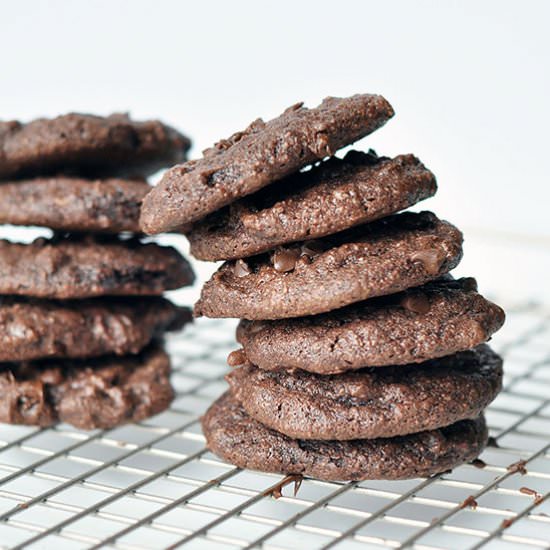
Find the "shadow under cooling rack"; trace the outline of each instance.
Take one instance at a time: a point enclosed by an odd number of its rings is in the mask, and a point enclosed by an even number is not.
[[[550,542],[550,312],[535,304],[527,304],[508,312],[508,322],[492,343],[505,356],[505,389],[486,412],[494,443],[481,456],[482,461],[429,479],[387,482],[328,483],[305,479],[295,497],[290,484],[278,500],[266,494],[281,481],[281,476],[241,470],[221,461],[205,449],[198,418],[225,388],[226,355],[234,346],[234,322],[202,320],[167,343],[174,362],[173,382],[179,393],[170,410],[138,425],[129,425],[107,431],[83,432],[62,424],[50,430],[0,425],[0,548],[82,549],[97,548],[143,549],[178,548],[213,550],[261,547],[271,549],[320,548],[357,549],[406,547],[456,549],[479,548],[502,549],[549,548]]]

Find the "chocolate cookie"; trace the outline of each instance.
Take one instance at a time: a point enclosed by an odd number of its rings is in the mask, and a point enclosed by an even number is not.
[[[0,422],[31,425],[48,426],[60,421],[69,423],[81,429],[110,428],[126,422],[137,421],[158,413],[167,408],[173,399],[174,392],[169,380],[170,364],[168,355],[160,348],[151,348],[140,355],[82,361],[52,360],[33,363],[5,364],[0,365],[0,389],[3,397],[0,401]]]
[[[278,249],[270,253],[243,260],[225,262],[204,286],[200,298],[195,307],[195,314],[210,317],[233,317],[249,319],[273,319],[305,316],[332,310],[367,298],[394,293],[436,279],[454,268],[461,259],[462,235],[453,225],[439,220],[431,212],[398,214],[311,243],[307,242]]]
[[[82,298],[104,295],[156,295],[168,290],[177,288],[193,283],[194,275],[188,261],[174,249],[153,244],[143,244],[136,240],[78,238],[72,237],[49,240],[41,238],[30,244],[18,244],[0,239],[0,293],[48,298]]]
[[[502,385],[502,359],[484,344],[474,349],[415,365],[368,368],[336,375],[318,375],[297,369],[292,372],[284,369],[266,371],[251,365],[238,368],[227,375],[233,397],[239,401],[249,416],[265,425],[290,437],[301,439],[340,440],[386,438],[440,428],[462,420],[478,417],[499,392]]]
[[[73,113],[50,119],[38,119],[28,123],[13,121],[0,122],[0,179],[59,173],[68,173],[84,175],[135,176],[146,176],[162,168],[184,160],[190,145],[189,139],[172,128],[156,120],[140,122],[133,121],[125,114],[116,114],[106,117]]]
[[[436,191],[436,179],[414,155],[402,155],[393,159],[377,157],[374,152],[364,153],[350,150],[344,159],[333,157],[308,171],[296,173],[281,181],[235,203],[197,223],[188,234],[192,254],[198,259],[210,261],[244,258],[291,242],[322,237],[395,213],[433,195]]]
[[[139,232],[139,212],[142,200],[151,187],[143,180],[108,179],[95,181],[69,177],[59,176],[50,178],[41,178],[0,184],[0,223],[5,224],[42,226],[62,231],[119,233],[120,232]]]
[[[226,393],[213,404],[203,418],[202,423],[208,447],[220,457],[240,467],[284,474],[300,474],[324,480],[402,479],[431,476],[472,460],[481,452],[487,442],[487,429],[483,416],[473,420],[464,420],[444,428],[391,438],[345,441],[328,441],[292,439],[263,425],[249,417],[237,401]]]
[[[198,220],[228,204],[294,172],[305,166],[330,155],[339,149],[367,135],[383,125],[394,113],[392,108],[384,98],[377,95],[364,94],[345,98],[326,98],[317,108],[307,109],[300,103],[289,108],[280,116],[266,123],[261,118],[254,121],[247,129],[219,142],[212,148],[205,151],[202,158],[171,168],[159,183],[144,200],[141,216],[141,227],[147,233],[156,233],[177,228]]]
[[[73,301],[53,301],[15,297],[1,297],[0,302],[0,361],[21,361],[51,357],[66,358],[87,358],[112,354],[121,355],[137,353],[154,338],[160,336],[167,330],[177,330],[192,319],[188,308],[180,307],[161,297],[121,298],[101,298]]]
[[[320,315],[295,319],[272,321],[240,321],[237,337],[245,352],[233,352],[229,360],[235,365],[247,360],[263,369],[298,368],[320,374],[333,374],[367,366],[401,365],[421,362],[472,348],[486,341],[502,326],[505,316],[501,308],[477,293],[475,280],[471,278],[455,280],[440,280],[393,295],[373,299]]]

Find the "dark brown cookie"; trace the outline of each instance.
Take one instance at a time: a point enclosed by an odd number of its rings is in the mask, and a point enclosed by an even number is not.
[[[178,288],[193,283],[194,274],[187,260],[173,248],[160,246],[152,243],[143,244],[136,240],[78,238],[74,237],[49,240],[40,238],[30,244],[18,244],[0,239],[0,294],[9,294],[59,299],[82,298],[105,295],[158,295],[167,290]]]
[[[487,443],[487,430],[484,417],[461,421],[444,428],[391,438],[345,441],[328,441],[292,439],[263,425],[249,417],[237,401],[226,393],[213,404],[203,418],[202,423],[208,447],[220,457],[240,467],[284,474],[300,474],[324,480],[401,479],[425,477],[448,470],[477,457]]]
[[[236,334],[245,351],[231,354],[232,364],[247,360],[263,369],[298,368],[320,374],[333,374],[367,366],[401,365],[421,362],[472,348],[486,341],[502,326],[505,316],[501,308],[477,293],[475,279],[440,280],[393,295],[372,299],[321,315],[287,320],[269,321],[241,321]]]
[[[51,357],[64,358],[88,358],[111,354],[122,355],[139,353],[154,337],[160,337],[167,330],[177,330],[192,319],[189,308],[179,307],[162,297],[102,298],[73,301],[54,301],[7,296],[0,298],[0,361],[24,361]]]
[[[198,220],[228,204],[294,172],[305,166],[330,155],[339,149],[365,136],[380,127],[394,114],[392,108],[385,99],[377,95],[364,94],[345,98],[327,98],[317,108],[307,109],[300,103],[287,109],[282,115],[266,123],[261,118],[254,121],[247,129],[219,142],[212,148],[205,151],[203,158],[174,167],[167,172],[161,181],[144,200],[141,216],[141,227],[147,233],[157,233],[178,228]]]
[[[474,349],[415,365],[368,368],[336,375],[318,375],[297,369],[291,372],[284,369],[266,371],[250,365],[238,368],[227,375],[233,397],[239,401],[250,417],[290,437],[300,439],[341,440],[385,438],[444,427],[461,420],[478,417],[499,392],[502,385],[502,359],[485,344]]]
[[[146,176],[164,167],[183,161],[190,146],[189,139],[172,128],[156,120],[139,122],[133,121],[125,114],[116,114],[106,117],[73,113],[50,119],[38,119],[28,123],[14,121],[0,122],[0,179],[59,173],[68,173],[84,175],[133,176]]]
[[[82,429],[110,428],[126,422],[137,421],[156,414],[167,408],[173,399],[174,392],[169,380],[170,370],[169,356],[161,349],[151,348],[139,355],[82,361],[52,360],[33,363],[5,363],[0,366],[0,389],[3,397],[0,401],[0,422],[31,425],[48,426],[58,422],[66,422]]]
[[[139,232],[139,212],[142,200],[151,187],[143,180],[108,179],[100,180],[89,180],[78,178],[60,176],[48,178],[41,178],[0,184],[0,223],[5,224],[42,226],[62,231],[119,233],[119,232]]]
[[[269,250],[283,244],[326,236],[360,224],[373,221],[406,208],[436,193],[436,179],[414,155],[402,155],[393,159],[377,157],[373,152],[367,154],[351,150],[343,160],[333,157],[308,171],[294,174],[281,181],[235,203],[197,223],[188,234],[192,254],[199,259],[212,261],[243,258]]]
[[[462,253],[462,235],[453,225],[439,220],[431,212],[398,214],[310,243],[297,244],[249,259],[225,262],[204,286],[200,298],[195,307],[195,314],[210,317],[235,317],[255,320],[297,317],[325,312],[372,297],[394,293],[436,279],[451,270],[459,263]]]

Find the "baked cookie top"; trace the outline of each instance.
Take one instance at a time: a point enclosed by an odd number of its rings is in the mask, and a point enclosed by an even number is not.
[[[211,215],[194,225],[187,235],[191,244],[191,252],[197,259],[214,261],[242,258],[263,252],[291,242],[314,239],[335,233],[363,223],[370,222],[404,209],[435,194],[437,186],[434,175],[413,155],[401,155],[392,159],[377,156],[374,152],[364,153],[350,150],[342,160],[334,156],[307,171],[296,173]]]
[[[172,247],[166,247],[151,243],[144,244],[135,239],[104,238],[76,235],[49,239],[40,238],[29,244],[19,244],[0,239],[0,294],[64,299],[111,295],[159,295],[165,291],[191,284],[194,280],[194,274],[190,265],[184,257]]]
[[[151,234],[175,229],[194,222],[242,197],[250,194],[325,157],[333,155],[335,151],[369,134],[384,124],[394,113],[392,107],[381,95],[363,94],[345,98],[327,97],[318,107],[309,109],[299,103],[289,108],[280,116],[267,122],[257,119],[243,131],[234,134],[203,153],[203,157],[172,168],[165,174],[161,181],[144,200],[141,216],[141,226],[144,232]]]
[[[136,354],[154,338],[161,337],[165,331],[179,329],[192,320],[189,308],[176,306],[168,300],[160,297],[118,298],[114,297],[79,300],[48,300],[11,296],[5,296],[0,299],[0,361],[23,361],[54,357],[59,358],[87,358],[114,354],[119,355]]]
[[[85,175],[132,176],[146,176],[162,168],[185,160],[190,144],[189,139],[174,129],[157,120],[141,121],[131,120],[127,114],[113,114],[106,117],[77,113],[70,113],[53,118],[40,118],[27,123],[16,121],[0,121],[0,179],[62,173]]]
[[[444,427],[458,421],[477,417],[497,395],[502,385],[502,359],[485,344],[473,349],[416,365],[370,368],[333,375],[319,375],[296,369],[291,372],[285,369],[266,371],[250,365],[235,369],[226,376],[233,396],[239,401],[249,416],[269,427],[290,437],[300,439],[340,440],[386,438]]]
[[[77,177],[59,176],[0,183],[0,223],[27,226],[44,226],[58,231],[75,232],[100,232],[104,233],[139,232],[139,212],[143,198],[151,188],[144,180],[134,180],[113,178],[98,180],[89,180]]]
[[[4,363],[0,365],[0,388],[3,397],[0,401],[0,422],[31,425],[48,426],[58,422],[66,422],[82,429],[111,428],[124,423],[140,420],[158,413],[167,408],[173,399],[174,392],[169,380],[170,364],[168,355],[161,348],[153,347],[136,356],[106,357],[83,361],[58,360],[18,363]]]
[[[201,420],[208,448],[223,459],[239,467],[283,474],[299,474],[327,481],[336,480],[346,481],[370,479],[405,479],[430,476],[445,471],[477,457],[486,445],[488,435],[484,417],[461,421],[447,427],[393,438],[367,439],[348,441],[328,441],[292,439],[267,427],[248,416],[237,400],[227,392],[213,404]]]
[[[456,280],[442,279],[389,296],[375,298],[324,314],[300,318],[271,321],[241,321],[237,331],[237,338],[244,350],[230,354],[231,364],[240,364],[247,361],[264,369],[297,368],[320,374],[332,374],[369,366],[401,365],[421,362],[472,348],[487,341],[504,323],[505,315],[501,308],[478,293],[475,280],[470,277]]]
[[[234,317],[254,320],[287,318],[311,315],[336,309],[355,302],[382,295],[390,294],[434,280],[453,269],[460,261],[462,254],[462,235],[458,229],[429,212],[397,214],[311,243],[307,242],[279,248],[272,252],[243,260],[225,262],[203,287],[200,299],[195,306],[195,314],[210,317]]]

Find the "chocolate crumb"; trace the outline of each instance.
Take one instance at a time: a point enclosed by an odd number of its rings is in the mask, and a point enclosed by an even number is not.
[[[460,508],[463,509],[467,507],[471,507],[472,509],[476,509],[478,505],[477,501],[475,499],[472,495],[470,495],[461,503]]]
[[[290,474],[283,478],[280,482],[266,490],[262,495],[265,496],[271,496],[276,499],[282,497],[282,491],[284,487],[294,482],[294,496],[296,496],[301,485],[304,477],[299,474]]]
[[[521,487],[519,490],[521,493],[529,496],[533,496],[535,501],[535,504],[539,504],[543,499],[542,495],[535,490],[532,489],[527,487]]]
[[[523,475],[527,474],[527,469],[525,468],[526,462],[525,460],[520,460],[512,464],[507,467],[507,471],[511,473],[519,473]]]
[[[245,353],[243,349],[233,350],[228,356],[227,359],[227,364],[231,367],[236,367],[244,364],[248,361]]]
[[[476,458],[470,463],[474,466],[481,469],[486,467],[487,465],[484,461],[478,458]]]
[[[488,439],[487,443],[487,447],[500,448],[496,438],[491,436]]]

